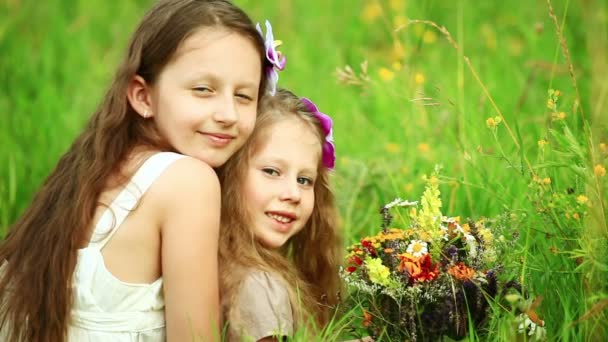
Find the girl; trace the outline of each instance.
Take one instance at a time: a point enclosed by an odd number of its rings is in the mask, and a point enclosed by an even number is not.
[[[300,99],[287,90],[278,90],[277,94],[263,99],[255,129],[249,141],[223,168],[220,173],[222,188],[222,226],[220,236],[220,258],[222,305],[224,317],[229,323],[228,337],[229,341],[247,338],[257,341],[273,341],[276,336],[287,336],[300,327],[324,326],[331,317],[333,307],[337,302],[339,287],[338,268],[340,243],[337,232],[337,213],[332,192],[329,187],[329,171],[334,165],[334,148],[331,132],[331,119],[317,110],[314,104],[306,99]]]
[[[12,341],[160,341],[186,341],[198,337],[211,341],[219,330],[219,305],[217,245],[219,237],[220,198],[219,182],[213,168],[221,166],[248,138],[254,126],[258,102],[266,83],[265,69],[269,67],[263,39],[245,13],[226,0],[162,0],[145,15],[130,42],[127,54],[101,104],[82,133],[59,162],[21,218],[16,222],[0,247],[0,339]]]

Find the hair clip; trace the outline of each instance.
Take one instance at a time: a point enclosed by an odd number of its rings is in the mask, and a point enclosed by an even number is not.
[[[257,30],[264,39],[267,60],[272,64],[266,68],[266,72],[268,80],[268,86],[270,94],[274,96],[276,92],[276,89],[279,77],[278,72],[284,70],[286,63],[286,57],[281,54],[277,49],[282,43],[280,40],[274,40],[271,23],[267,20],[265,21],[266,29],[266,34],[265,39],[263,32],[259,23],[257,23],[256,28]]]
[[[333,138],[333,122],[331,117],[319,111],[316,105],[312,101],[307,98],[302,97],[301,100],[307,109],[312,113],[314,117],[318,119],[322,127],[325,134],[325,141],[323,145],[322,154],[323,163],[328,169],[333,170],[335,165],[335,161],[336,157],[335,152],[335,146]]]

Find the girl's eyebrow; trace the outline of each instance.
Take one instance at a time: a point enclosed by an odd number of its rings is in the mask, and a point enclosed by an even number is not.
[[[258,163],[261,164],[273,164],[278,165],[282,167],[289,164],[288,162],[283,159],[279,157],[268,157],[263,159],[261,158],[258,159]],[[301,174],[302,173],[315,176],[317,175],[317,169],[315,168],[304,168],[299,170]]]
[[[206,71],[200,71],[202,72],[194,73],[190,76],[192,77],[188,77],[188,80],[193,82],[198,81],[204,80],[216,84],[222,84],[223,82],[221,77],[216,74],[212,72]],[[248,81],[244,81],[242,82],[238,82],[236,88],[246,88],[257,89],[259,85],[257,83]]]

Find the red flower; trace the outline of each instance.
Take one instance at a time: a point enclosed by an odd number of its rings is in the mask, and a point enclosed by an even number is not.
[[[349,273],[354,273],[352,272],[356,271],[357,268],[353,266],[349,266],[351,267],[347,267],[346,270]]]
[[[433,265],[429,254],[426,254],[417,258],[409,254],[402,254],[398,256],[401,260],[401,261],[398,267],[398,271],[402,272],[406,271],[410,277],[410,284],[416,281],[429,281],[435,279],[439,273],[437,264]]]
[[[373,257],[376,257],[377,255],[376,250],[372,244],[371,241],[363,239],[361,242],[361,244],[364,248],[365,251]]]

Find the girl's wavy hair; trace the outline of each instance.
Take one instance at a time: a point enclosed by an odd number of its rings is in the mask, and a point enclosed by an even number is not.
[[[245,12],[226,0],[161,0],[154,5],[143,18],[130,41],[127,53],[101,103],[82,132],[59,161],[55,169],[46,180],[27,210],[13,225],[5,240],[0,245],[0,261],[5,262],[0,272],[0,333],[9,341],[65,341],[73,298],[71,283],[77,260],[77,252],[88,241],[99,197],[111,176],[115,176],[130,152],[137,146],[146,146],[153,149],[172,150],[168,143],[159,136],[151,120],[145,120],[135,113],[127,99],[127,88],[133,77],[139,74],[149,84],[154,84],[163,68],[171,61],[182,42],[200,29],[219,28],[241,35],[252,42],[260,56],[262,78],[258,93],[262,99],[266,83],[264,69],[270,65],[265,56],[264,41]],[[127,175],[119,175],[123,183]]]
[[[262,102],[255,128],[249,140],[221,169],[219,173],[222,190],[222,222],[220,232],[220,278],[224,316],[226,320],[238,319],[232,309],[241,284],[248,273],[253,270],[265,271],[277,277],[288,289],[296,327],[323,327],[331,318],[339,298],[340,282],[338,275],[341,241],[339,234],[338,214],[333,193],[330,188],[329,171],[323,164],[321,158],[317,167],[318,176],[314,184],[314,206],[311,217],[303,229],[289,240],[280,250],[272,250],[264,247],[255,237],[251,229],[251,220],[247,213],[247,203],[243,200],[242,191],[251,158],[264,144],[270,130],[277,122],[291,118],[299,119],[309,127],[318,137],[321,147],[325,139],[325,134],[319,122],[294,94],[284,89],[278,89],[275,96],[267,96]]]

